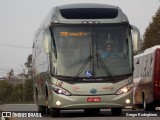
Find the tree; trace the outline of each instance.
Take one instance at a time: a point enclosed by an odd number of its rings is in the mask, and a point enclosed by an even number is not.
[[[27,59],[27,62],[24,63],[25,67],[28,69],[28,76],[32,76],[32,55],[30,54]]]
[[[14,70],[12,69],[7,73],[8,79],[14,79]]]
[[[141,50],[142,51],[148,48],[156,45],[160,45],[160,8],[159,8],[156,13],[156,15],[152,17],[152,21],[146,29],[146,30],[143,37],[144,41],[142,45]]]

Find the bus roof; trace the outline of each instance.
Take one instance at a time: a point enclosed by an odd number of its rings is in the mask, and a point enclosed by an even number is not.
[[[160,48],[160,45],[156,45],[147,49],[142,53],[134,56],[134,58],[136,58],[147,55],[148,54],[153,53],[156,49]]]
[[[76,24],[80,24],[85,21],[90,21],[100,23],[115,23],[128,22],[128,18],[127,17],[122,11],[119,7],[111,5],[104,4],[86,3],[81,3],[77,4],[72,4],[57,6],[52,8],[49,13],[45,19],[42,23],[44,26],[44,24],[48,26],[49,25],[52,23],[56,22],[61,23]]]

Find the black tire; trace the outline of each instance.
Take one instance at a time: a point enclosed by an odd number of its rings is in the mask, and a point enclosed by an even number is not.
[[[146,111],[155,111],[155,105],[152,101],[152,103],[146,104],[146,107],[143,109]]]
[[[142,92],[142,97],[143,103],[143,107],[145,111],[154,111],[155,110],[155,106],[154,102],[148,103],[146,103],[145,96],[145,92]]]
[[[145,100],[143,100],[143,109],[145,110],[147,108],[147,104]]]
[[[38,112],[42,114],[40,115],[45,115],[46,113],[46,106],[38,105]]]
[[[46,114],[49,115],[50,115],[50,109],[48,108],[46,108]]]
[[[48,107],[48,90],[46,86],[46,104]],[[50,115],[50,110],[47,106],[46,110],[46,114],[49,115]]]
[[[137,108],[135,104],[132,105],[132,110],[136,110]]]
[[[122,108],[121,107],[119,108],[111,108],[111,112],[113,116],[120,116],[122,113]]]
[[[36,88],[36,94],[35,98],[36,96],[36,101],[35,101],[37,105],[38,103],[38,90]]]
[[[54,108],[50,108],[50,113],[51,117],[59,117],[60,115],[60,109]]]

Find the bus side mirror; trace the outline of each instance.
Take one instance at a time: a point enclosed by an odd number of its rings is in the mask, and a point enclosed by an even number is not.
[[[138,52],[140,48],[140,33],[137,27],[132,25],[131,28],[132,28],[131,31],[132,35],[133,49],[134,54],[138,53]]]
[[[47,28],[44,30],[43,37],[43,46],[44,52],[48,54],[49,53],[51,52],[51,36],[49,28]]]

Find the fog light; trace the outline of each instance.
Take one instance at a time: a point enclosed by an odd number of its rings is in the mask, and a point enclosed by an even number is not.
[[[61,103],[60,101],[56,101],[56,105],[58,106],[62,104]]]
[[[130,99],[126,99],[126,103],[129,104],[130,103]]]

